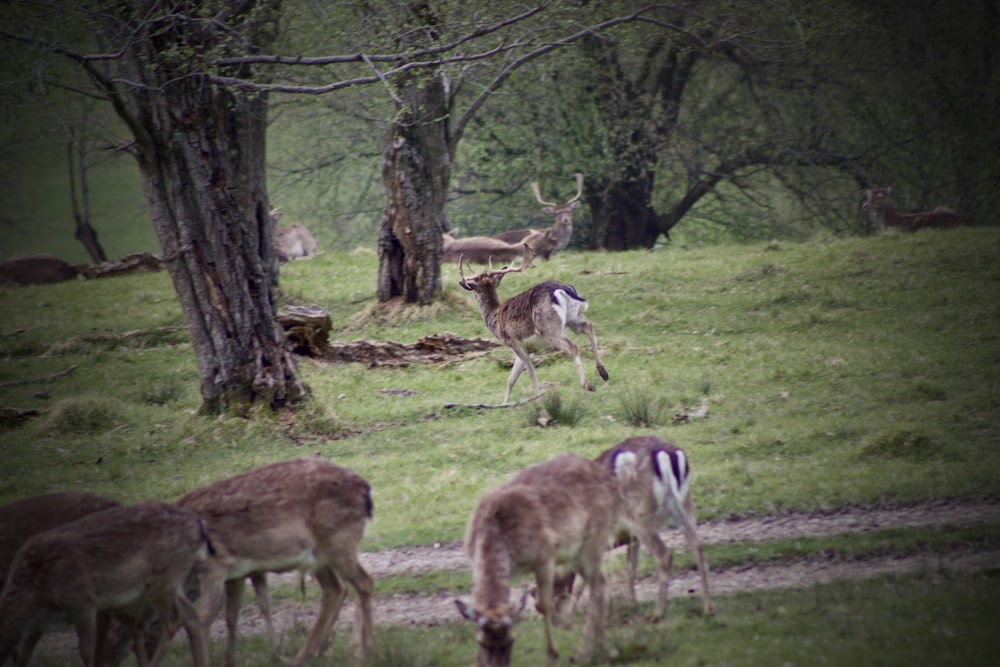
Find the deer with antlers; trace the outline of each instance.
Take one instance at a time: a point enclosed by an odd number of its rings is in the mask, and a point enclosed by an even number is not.
[[[370,651],[372,640],[372,579],[359,562],[357,548],[372,514],[371,490],[367,482],[356,473],[319,458],[302,458],[267,465],[195,490],[183,496],[177,504],[203,517],[217,554],[196,568],[201,586],[200,619],[206,632],[222,608],[224,594],[228,634],[224,665],[234,667],[236,630],[246,577],[251,579],[264,620],[272,653],[279,648],[271,618],[266,573],[296,570],[312,573],[322,589],[321,608],[304,646],[293,659],[299,665],[315,654],[330,635],[346,595],[345,581],[358,595],[351,641],[361,659]]]
[[[277,207],[270,212],[270,219],[272,226],[274,246],[279,262],[288,262],[294,259],[302,258],[306,259],[314,257],[317,253],[318,244],[314,236],[304,225],[297,223],[285,226],[278,226],[282,215]]]
[[[157,665],[165,654],[166,638],[161,637],[148,664],[141,626],[145,610],[151,610],[164,625],[176,614],[188,633],[194,667],[206,667],[208,650],[196,612],[181,592],[185,580],[196,563],[210,557],[211,546],[199,516],[166,503],[148,502],[129,506],[110,507],[37,534],[26,541],[16,555],[0,598],[0,666],[17,650],[16,664],[27,664],[33,650],[45,629],[54,621],[67,618],[76,628],[80,656],[87,667],[100,662],[109,616],[124,622],[132,632],[132,647],[140,666]]]
[[[960,216],[953,210],[943,207],[938,207],[929,211],[904,214],[898,212],[889,199],[893,188],[871,188],[863,191],[864,195],[862,207],[874,214],[875,218],[881,229],[896,229],[906,232],[915,232],[921,229],[929,228],[948,229],[961,226],[963,222]]]
[[[600,358],[596,337],[592,325],[583,315],[588,303],[571,285],[553,280],[543,282],[501,303],[497,291],[503,277],[509,273],[518,273],[531,266],[532,250],[526,244],[520,266],[493,269],[490,262],[488,271],[467,278],[462,270],[463,259],[459,261],[460,287],[475,293],[486,326],[495,337],[514,352],[515,358],[507,383],[504,404],[509,404],[513,388],[522,372],[527,369],[537,396],[540,392],[536,371],[529,353],[544,343],[573,357],[582,388],[593,392],[594,386],[587,380],[578,345],[565,334],[567,326],[576,333],[585,333],[589,337],[597,370],[602,379],[607,381],[609,376]]]
[[[476,623],[478,648],[477,667],[502,667],[510,664],[514,639],[513,625],[527,598],[526,592],[517,608],[511,602],[511,579],[519,570],[533,573],[536,581],[537,609],[543,616],[549,665],[559,658],[552,639],[553,585],[557,567],[566,566],[580,573],[591,590],[586,626],[577,657],[580,661],[589,661],[593,648],[603,646],[605,580],[601,567],[601,561],[621,511],[622,500],[616,483],[608,468],[574,454],[563,454],[543,463],[524,469],[509,481],[483,495],[467,526],[464,546],[472,566],[473,580],[472,609],[459,599],[455,601],[461,616]]]
[[[574,196],[564,203],[548,202],[542,199],[538,182],[532,182],[531,186],[537,200],[544,207],[542,212],[555,214],[555,222],[551,227],[541,230],[527,228],[507,231],[493,236],[492,238],[514,244],[529,242],[530,236],[535,242],[532,246],[538,256],[547,259],[552,255],[566,248],[570,241],[573,233],[572,212],[581,205],[580,199],[583,191],[583,173],[575,173],[577,191]],[[541,243],[536,249],[535,245],[547,238],[538,236],[538,232],[545,232],[552,237],[553,244]]]

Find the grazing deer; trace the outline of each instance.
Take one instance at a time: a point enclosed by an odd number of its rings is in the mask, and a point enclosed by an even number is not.
[[[351,584],[358,596],[352,639],[361,658],[372,649],[372,579],[358,561],[357,548],[373,510],[369,484],[354,472],[317,458],[302,458],[267,465],[192,491],[180,499],[179,505],[202,516],[217,554],[195,568],[200,579],[202,599],[199,606],[203,627],[207,630],[219,612],[225,596],[228,635],[224,665],[234,666],[236,632],[245,579],[250,576],[265,623],[272,653],[277,653],[277,641],[271,617],[265,573],[298,570],[312,573],[322,589],[321,609],[305,645],[293,659],[298,665],[317,652],[331,632],[347,592],[343,582]]]
[[[147,664],[140,623],[144,610],[151,608],[164,625],[175,612],[188,633],[194,667],[206,667],[207,649],[196,612],[181,592],[184,581],[197,561],[206,558],[211,548],[198,515],[158,501],[134,505],[109,508],[38,534],[28,540],[17,553],[0,598],[0,665],[4,664],[15,650],[19,650],[18,663],[25,665],[48,623],[67,617],[76,628],[81,658],[87,667],[97,665],[109,614],[127,621],[132,631],[134,652],[141,667]],[[161,637],[148,665],[157,665],[165,653],[167,637]]]
[[[511,603],[511,578],[518,572],[534,573],[537,589],[537,608],[544,621],[549,665],[559,658],[552,639],[553,585],[557,567],[566,566],[581,574],[591,591],[586,625],[577,656],[582,661],[588,661],[594,648],[603,646],[605,579],[600,565],[621,512],[622,500],[616,483],[608,468],[574,454],[564,454],[548,461],[522,470],[509,481],[483,495],[467,526],[464,546],[471,563],[473,579],[472,609],[459,599],[455,601],[461,616],[476,623],[478,648],[477,667],[509,666],[514,641],[513,624],[526,599],[526,594],[517,609]]]
[[[877,222],[882,230],[891,228],[906,232],[915,232],[921,229],[928,228],[948,229],[957,227],[963,224],[961,217],[953,210],[941,206],[930,211],[905,214],[898,213],[889,200],[892,188],[876,188],[864,190],[863,208],[873,213]]]
[[[588,391],[594,391],[594,386],[587,380],[577,344],[567,336],[565,330],[567,326],[577,333],[586,333],[590,340],[597,370],[603,380],[608,381],[608,374],[600,359],[596,337],[592,325],[584,316],[587,303],[571,285],[552,280],[543,282],[501,303],[496,291],[505,274],[521,272],[530,265],[532,251],[526,244],[520,266],[494,270],[491,263],[487,272],[467,278],[462,270],[463,261],[459,261],[460,287],[475,293],[486,326],[494,336],[515,353],[514,364],[508,379],[504,403],[509,403],[513,387],[523,371],[527,368],[536,396],[540,391],[536,373],[529,351],[537,348],[543,342],[571,356],[575,363],[581,385]]]
[[[595,460],[605,466],[620,480],[625,506],[625,520],[618,529],[617,542],[627,544],[627,577],[630,597],[635,602],[635,582],[638,564],[639,545],[645,546],[656,558],[659,568],[659,586],[654,616],[660,620],[665,613],[672,566],[672,553],[659,537],[658,529],[671,519],[682,530],[700,571],[704,614],[714,614],[708,583],[707,568],[697,531],[690,491],[690,469],[686,454],[682,449],[655,436],[641,436],[625,440],[601,453]],[[619,475],[619,468],[624,463],[629,474]]]
[[[311,232],[302,224],[296,223],[286,226],[277,226],[282,215],[277,207],[270,212],[270,219],[273,226],[273,233],[275,249],[278,256],[279,262],[286,262],[299,258],[310,258],[316,255],[318,244]]]
[[[22,545],[31,537],[37,534],[76,520],[91,513],[118,506],[118,501],[82,491],[64,491],[22,499],[0,507],[0,587],[5,579],[15,555]]]
[[[579,207],[583,188],[583,174],[578,172],[575,176],[577,185],[577,193],[565,203],[547,202],[542,199],[538,182],[532,182],[531,186],[537,200],[542,204],[544,212],[555,214],[555,221],[553,225],[545,230],[527,229],[510,230],[493,236],[492,238],[515,244],[528,242],[530,237],[540,231],[547,232],[553,239],[553,245],[544,244],[539,248],[532,246],[538,256],[547,259],[552,255],[566,248],[571,240],[573,230],[572,219],[572,211]],[[536,243],[541,240],[536,236]]]

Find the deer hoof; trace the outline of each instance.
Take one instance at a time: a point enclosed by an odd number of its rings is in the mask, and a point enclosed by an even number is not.
[[[607,371],[603,365],[598,365],[597,369],[601,377],[604,381],[608,381],[609,376]]]
[[[596,390],[593,384],[587,382],[583,385],[584,389],[591,392]]]

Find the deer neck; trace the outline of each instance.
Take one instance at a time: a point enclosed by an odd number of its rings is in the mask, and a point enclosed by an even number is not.
[[[495,287],[491,287],[477,291],[476,296],[479,303],[484,322],[491,333],[499,339],[498,312],[501,304],[498,296]]]
[[[496,526],[490,526],[480,540],[477,541],[476,551],[473,555],[474,569],[474,605],[477,610],[497,609],[508,605],[510,597],[511,561],[508,549]]]

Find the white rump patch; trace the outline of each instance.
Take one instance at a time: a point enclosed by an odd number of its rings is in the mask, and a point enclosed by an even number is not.
[[[658,469],[663,477],[654,480],[654,493],[659,504],[669,511],[679,525],[682,525],[684,501],[689,492],[690,475],[686,473],[688,468],[685,453],[681,450],[676,450],[673,454],[661,450],[656,453]],[[675,456],[680,479],[674,473],[674,469],[671,458]]]
[[[615,476],[621,476],[628,477],[636,474],[637,457],[635,453],[627,450],[619,450],[614,456],[612,463],[612,471]]]
[[[584,300],[579,300],[572,297],[564,289],[555,289],[552,294],[554,301],[552,307],[559,317],[564,328],[568,322],[575,322],[581,319],[581,315],[587,308],[588,302]]]

